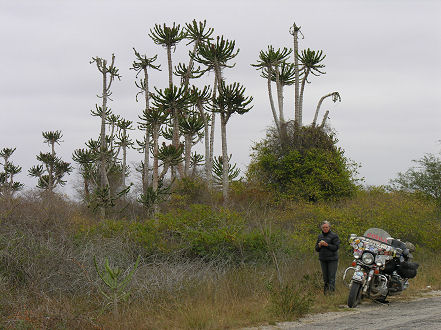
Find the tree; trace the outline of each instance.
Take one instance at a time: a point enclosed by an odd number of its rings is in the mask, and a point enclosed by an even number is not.
[[[171,53],[171,49],[176,47],[177,44],[186,37],[185,31],[181,30],[180,25],[176,25],[174,22],[172,27],[168,27],[164,22],[163,26],[156,24],[154,28],[150,32],[149,36],[155,43],[162,46],[166,48],[167,54],[168,63],[169,81],[169,90],[174,90],[173,79],[173,70]],[[180,109],[174,106],[169,109],[172,110],[173,130],[173,145],[177,148],[179,144],[179,113]]]
[[[236,113],[241,115],[249,111],[253,106],[249,106],[253,99],[254,98],[245,96],[245,88],[238,83],[227,85],[223,82],[221,82],[221,86],[219,96],[213,100],[213,111],[220,113],[221,123],[222,153],[223,167],[223,194],[224,202],[228,202],[228,197],[229,181],[228,177],[229,163],[228,165],[229,160],[227,147],[226,128],[228,121],[232,115]]]
[[[294,122],[296,127],[302,127],[302,121],[299,110],[299,93],[300,73],[298,60],[299,58],[298,35],[299,33],[303,35],[301,32],[301,27],[296,25],[294,21],[292,28],[291,26],[290,30],[290,34],[293,35],[293,49],[294,61],[295,83],[295,92],[294,96],[295,110],[295,117]]]
[[[198,89],[197,87],[193,86],[191,91],[194,104],[198,111],[202,119],[204,124],[204,128],[205,164],[205,178],[211,183],[211,169],[212,167],[210,159],[210,136],[209,132],[210,124],[210,116],[205,110],[209,103],[211,99],[212,95],[209,86],[206,86],[202,89]]]
[[[239,49],[235,50],[235,40],[231,41],[222,37],[217,36],[216,43],[208,42],[199,44],[196,53],[190,53],[190,57],[194,59],[194,61],[205,66],[206,67],[204,71],[214,71],[215,75],[212,97],[213,101],[216,99],[217,92],[221,92],[223,78],[222,75],[222,70],[225,68],[233,68],[235,64],[228,64],[228,62],[235,58],[239,54]],[[210,143],[210,155],[206,162],[208,161],[208,167],[207,172],[209,176],[208,180],[210,185],[212,181],[212,168],[214,145],[215,114],[213,114],[211,122]]]
[[[150,99],[149,80],[148,69],[161,70],[159,65],[154,64],[158,56],[156,55],[150,58],[145,55],[141,55],[134,49],[136,59],[133,63],[131,69],[136,71],[136,78],[142,72],[145,78],[141,78],[139,83],[135,81],[135,85],[140,89],[136,96],[136,101],[138,101],[137,95],[143,92],[145,99],[145,103],[144,116],[138,116],[141,120],[139,128],[145,130],[144,139],[141,150],[144,154],[144,159],[142,167],[142,184],[143,194],[146,194],[149,184],[149,145],[151,134],[151,127],[144,119],[145,114],[150,113]]]
[[[216,184],[221,185],[223,184],[223,160],[222,156],[217,156],[219,157],[214,157],[213,167],[213,171],[215,182]],[[229,166],[228,171],[228,181],[231,182],[235,179],[239,177],[240,173],[240,170],[235,163],[233,164],[230,163],[232,155],[230,153],[229,157],[228,166]]]
[[[66,182],[62,179],[66,174],[70,174],[72,168],[69,163],[62,161],[61,158],[57,157],[55,150],[55,144],[60,144],[62,136],[61,131],[49,131],[42,133],[44,140],[51,148],[51,152],[45,153],[41,152],[37,155],[37,159],[41,164],[33,166],[29,171],[30,176],[38,178],[37,187],[51,194],[57,185],[64,186]]]
[[[122,149],[122,190],[125,190],[127,187],[126,182],[126,178],[129,173],[129,168],[127,165],[127,148],[131,147],[133,146],[133,142],[130,138],[127,132],[129,130],[133,130],[132,125],[132,121],[126,120],[121,118],[116,124],[119,130],[118,138],[117,143],[118,147]]]
[[[196,112],[191,112],[185,117],[181,117],[179,124],[180,130],[185,136],[185,144],[184,165],[185,163],[184,172],[184,176],[186,177],[190,175],[189,170],[190,169],[191,153],[192,146],[199,142],[202,138],[204,134],[200,131],[205,127],[205,123],[200,113]]]
[[[337,92],[332,92],[321,97],[317,105],[314,117],[312,124],[312,126],[316,126],[316,124],[319,112],[323,101],[328,97],[332,97],[332,100],[334,103],[338,101],[341,102],[341,98],[339,93]],[[327,115],[327,113],[326,113],[323,119],[322,125],[321,125],[323,128]]]
[[[292,77],[288,77],[292,74],[292,66],[290,66],[285,62],[292,51],[293,50],[285,48],[276,50],[272,46],[268,46],[268,51],[260,51],[257,64],[251,64],[262,72],[261,76],[267,79],[267,85],[270,104],[276,128],[278,130],[281,140],[286,134],[286,123],[284,118],[283,103],[283,85],[292,84]],[[273,80],[276,84],[277,96],[279,112],[279,116],[277,116],[273,100],[271,84]],[[281,71],[283,71],[284,75],[281,80]]]
[[[299,57],[301,64],[301,69],[303,76],[301,82],[300,92],[299,96],[298,105],[299,126],[302,127],[303,102],[303,98],[305,85],[310,74],[317,76],[321,74],[326,74],[320,69],[324,68],[324,64],[321,64],[325,57],[326,57],[321,50],[319,51],[315,51],[308,48],[307,50],[303,50]]]
[[[0,197],[12,198],[17,191],[21,190],[24,186],[23,184],[19,182],[14,180],[14,176],[18,174],[22,171],[21,167],[13,164],[10,160],[10,158],[14,152],[15,152],[16,148],[3,148],[0,152],[0,157],[4,160],[0,164],[3,165],[3,170],[0,174]]]
[[[108,100],[112,93],[110,89],[113,82],[116,78],[120,80],[121,76],[115,65],[115,56],[113,53],[110,65],[108,63],[105,59],[98,57],[93,57],[91,63],[95,63],[99,72],[102,74],[102,89],[101,96],[97,96],[102,99],[102,104],[100,107],[96,106],[96,111],[92,111],[92,115],[101,117],[99,160],[100,185],[100,189],[104,191],[105,189],[110,195],[110,189],[109,185],[108,172],[109,164],[107,163],[108,159],[107,155],[109,151],[107,146],[106,131],[107,116],[111,114],[110,110],[107,106]],[[101,217],[105,217],[105,208],[100,206]],[[109,194],[108,198],[110,198]]]
[[[396,190],[400,190],[414,193],[417,192],[434,199],[441,205],[441,157],[431,154],[427,154],[418,160],[413,160],[417,165],[408,169],[405,173],[398,173],[398,177],[390,181],[391,189]]]

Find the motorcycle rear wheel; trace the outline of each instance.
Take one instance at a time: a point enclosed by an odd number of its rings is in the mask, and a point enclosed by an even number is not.
[[[353,282],[352,281],[348,298],[348,307],[353,308],[355,308],[359,303],[361,299],[361,283]]]

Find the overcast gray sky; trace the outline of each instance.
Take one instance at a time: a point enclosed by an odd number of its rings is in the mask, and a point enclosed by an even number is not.
[[[156,54],[166,70],[166,51],[149,40],[148,31],[156,23],[183,24],[193,19],[204,20],[215,29],[215,34],[235,40],[240,52],[236,59],[236,68],[224,72],[227,81],[240,81],[254,98],[254,108],[245,115],[231,118],[228,128],[229,152],[233,154],[233,159],[243,170],[248,165],[252,142],[261,139],[272,120],[265,82],[249,64],[256,62],[259,51],[270,45],[277,47],[292,47],[292,37],[288,31],[294,21],[301,26],[305,38],[300,41],[300,48],[321,49],[326,55],[326,75],[312,78],[305,91],[304,122],[310,124],[319,97],[333,91],[341,92],[342,102],[335,105],[330,100],[321,107],[323,111],[330,110],[330,124],[338,133],[339,144],[351,159],[361,164],[360,174],[372,185],[387,184],[389,180],[412,165],[411,161],[429,152],[438,153],[441,147],[441,85],[440,67],[441,51],[441,1],[370,0],[326,1],[229,1],[108,1],[41,1],[0,0],[0,115],[0,147],[17,147],[12,161],[24,167],[17,179],[29,187],[35,184],[34,179],[27,177],[27,170],[36,163],[35,154],[48,148],[42,142],[41,131],[60,130],[64,133],[61,155],[68,162],[74,149],[84,147],[84,142],[99,135],[99,118],[90,116],[90,111],[99,100],[95,97],[100,89],[100,78],[95,66],[88,63],[93,55],[109,59],[114,52],[123,79],[113,84],[113,102],[109,105],[115,113],[135,122],[142,109],[142,103],[136,103],[135,72],[128,70],[134,58],[132,47],[151,56]],[[293,88],[285,88],[285,117],[293,118]],[[150,84],[162,88],[167,87],[167,71],[151,74]],[[187,60],[188,47],[181,43],[173,56],[174,64]],[[142,156],[133,151],[129,155],[131,162],[139,162]],[[213,77],[209,76],[199,84],[211,82]],[[219,138],[215,154],[221,154]],[[133,133],[134,138],[141,139],[141,133]],[[74,181],[75,173],[67,179]]]

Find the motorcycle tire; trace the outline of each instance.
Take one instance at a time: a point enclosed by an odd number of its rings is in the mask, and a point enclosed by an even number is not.
[[[350,308],[354,308],[357,306],[361,299],[361,283],[353,282],[351,285],[349,294],[348,299],[348,307]]]

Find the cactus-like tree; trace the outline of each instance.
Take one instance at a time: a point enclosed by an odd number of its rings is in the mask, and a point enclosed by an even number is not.
[[[267,51],[260,51],[258,60],[256,64],[251,65],[262,71],[261,76],[267,79],[268,92],[270,104],[276,128],[278,131],[280,137],[286,137],[286,124],[284,116],[283,101],[283,86],[294,82],[292,75],[294,72],[294,67],[286,62],[292,51],[293,50],[285,48],[276,50],[272,46],[268,46]],[[274,104],[272,93],[271,83],[273,80],[276,84],[279,115],[277,115]]]
[[[62,136],[61,131],[50,131],[42,133],[44,140],[50,147],[51,151],[46,153],[40,152],[36,159],[41,163],[29,169],[29,175],[38,178],[37,187],[52,195],[54,188],[56,187],[65,185],[66,181],[62,179],[66,174],[70,174],[72,170],[70,163],[65,162],[56,155],[55,144],[60,144]]]
[[[3,170],[0,174],[0,197],[4,197],[8,198],[12,197],[17,191],[21,190],[24,186],[23,184],[19,182],[14,180],[14,176],[18,174],[22,171],[21,167],[13,164],[10,160],[10,158],[14,152],[15,152],[16,148],[3,148],[0,152],[0,156],[2,159],[1,165],[3,166]]]
[[[211,100],[212,96],[209,86],[206,86],[202,89],[198,89],[197,87],[193,86],[191,91],[194,104],[198,111],[204,123],[204,129],[205,163],[205,176],[206,180],[211,181],[211,176],[210,153],[210,135],[209,131],[210,127],[210,115],[204,110],[208,109],[210,100]]]
[[[224,164],[222,155],[217,157],[214,157],[213,164],[213,168],[214,180],[216,184],[221,185],[223,184],[223,164]],[[228,181],[231,182],[239,177],[240,173],[240,170],[235,163],[233,165],[230,161],[232,156],[230,153],[229,157],[228,162],[229,169],[228,167]]]
[[[169,27],[164,23],[163,25],[155,24],[154,28],[150,30],[149,36],[155,43],[164,47],[167,52],[169,80],[169,89],[172,90],[174,89],[173,80],[173,69],[171,53],[172,48],[174,49],[179,42],[183,40],[186,36],[185,32],[180,26],[173,23],[173,26]],[[173,145],[178,149],[179,141],[179,113],[180,109],[176,107],[171,107],[172,112],[173,128]]]
[[[332,100],[335,104],[338,100],[338,102],[341,102],[341,98],[339,93],[337,92],[331,92],[333,93],[329,93],[321,97],[317,105],[314,117],[312,124],[312,126],[316,126],[318,116],[322,103],[326,98],[331,97],[332,97]],[[326,120],[328,111],[325,115],[321,126],[324,126],[324,124]]]
[[[326,56],[322,51],[315,51],[308,48],[307,50],[303,50],[299,55],[299,59],[301,63],[301,67],[300,70],[302,71],[303,75],[301,83],[299,98],[299,107],[298,111],[299,121],[299,126],[303,125],[302,124],[303,104],[303,98],[305,86],[310,73],[311,75],[318,76],[321,74],[325,74],[325,72],[320,70],[326,66],[320,62],[322,62]]]
[[[226,39],[222,36],[217,36],[215,43],[210,42],[200,43],[195,53],[190,53],[190,57],[194,59],[194,61],[205,66],[204,71],[213,71],[215,74],[212,97],[214,101],[216,99],[217,93],[221,91],[222,86],[221,82],[223,81],[222,72],[224,68],[232,68],[236,65],[228,63],[237,56],[240,50],[235,48],[235,41]],[[210,144],[210,155],[206,162],[208,162],[209,183],[211,183],[212,163],[213,159],[214,143],[215,115],[214,113],[211,121]]]
[[[229,182],[228,178],[229,160],[227,147],[226,128],[228,122],[231,116],[236,113],[241,115],[249,111],[253,107],[249,105],[253,101],[253,97],[245,96],[245,88],[238,83],[227,85],[222,81],[219,95],[213,102],[212,110],[215,112],[219,112],[221,120],[222,155],[223,165],[223,194],[224,202],[228,202],[228,196]]]
[[[109,186],[109,181],[107,173],[109,167],[107,154],[109,150],[106,137],[106,130],[107,118],[110,114],[110,110],[107,105],[108,102],[111,95],[111,86],[116,77],[119,81],[121,77],[118,69],[115,65],[115,56],[113,53],[110,64],[105,59],[98,57],[93,57],[91,63],[95,63],[98,70],[102,76],[102,89],[101,93],[98,97],[102,99],[102,106],[96,106],[96,111],[92,111],[92,115],[98,116],[101,118],[100,141],[99,158],[100,188],[103,190],[107,190],[110,194],[110,189],[104,189]],[[105,216],[105,208],[101,207],[100,210],[102,218]]]
[[[200,141],[204,135],[202,131],[205,125],[204,120],[201,115],[197,112],[191,112],[185,117],[181,117],[179,125],[180,125],[180,131],[184,134],[185,138],[185,142],[184,165],[185,163],[184,171],[184,175],[187,177],[191,173],[189,173],[191,157],[191,152],[192,146]]]
[[[140,93],[144,94],[145,104],[144,114],[151,112],[150,105],[149,75],[148,69],[161,70],[160,65],[156,65],[155,62],[157,58],[157,55],[149,58],[145,55],[142,55],[134,49],[136,59],[133,63],[131,69],[136,71],[136,78],[141,73],[143,74],[143,78],[141,78],[139,83],[135,81],[135,85],[140,89],[136,96],[136,101],[138,101],[138,96]],[[141,150],[144,154],[144,159],[142,167],[142,185],[143,193],[145,194],[147,189],[150,184],[149,179],[150,178],[149,171],[149,145],[151,134],[151,126],[147,124],[144,119],[144,115],[140,116],[139,128],[145,130],[144,139]]]

